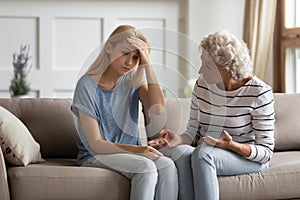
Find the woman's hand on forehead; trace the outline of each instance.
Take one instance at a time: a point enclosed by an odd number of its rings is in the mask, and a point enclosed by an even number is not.
[[[136,37],[132,37],[134,36],[127,38],[127,40],[130,44],[138,49],[148,49],[148,45],[142,40]]]
[[[138,50],[141,57],[141,61],[140,63],[141,65],[145,64],[149,64],[150,62],[149,51],[147,43],[140,39],[136,37],[131,37],[127,38],[127,41],[134,47]]]

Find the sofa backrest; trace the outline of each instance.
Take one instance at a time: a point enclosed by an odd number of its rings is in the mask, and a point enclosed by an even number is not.
[[[186,128],[188,122],[190,111],[191,99],[187,98],[168,98],[170,99],[166,99],[166,103],[167,119],[164,128],[170,129],[180,134],[184,132]]]
[[[152,136],[156,133],[162,129],[169,129],[179,134],[184,132],[189,118],[191,99],[187,98],[166,98],[165,101],[166,108],[166,112],[167,114],[163,118],[159,118],[153,122],[149,123],[152,124],[145,127],[145,126],[142,110],[140,105],[139,124],[139,129],[141,141],[142,144],[146,145],[147,143],[147,135]],[[148,132],[152,132],[152,134],[150,133]]]
[[[26,126],[36,141],[40,144],[41,148],[41,153],[43,158],[76,158],[77,152],[76,141],[77,143],[77,132],[74,123],[73,116],[70,110],[71,99],[49,99],[39,98],[33,99],[30,98],[26,99],[0,99],[0,106],[2,106],[8,110],[21,120]]]
[[[300,93],[287,94],[279,93],[275,93],[274,96],[275,122],[275,150],[281,151],[284,150],[291,150],[295,149],[300,150],[300,116],[299,118],[300,112]]]

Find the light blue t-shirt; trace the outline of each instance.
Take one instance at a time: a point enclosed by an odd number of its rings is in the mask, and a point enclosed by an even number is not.
[[[102,88],[88,75],[84,75],[80,79],[77,84],[74,95],[73,102],[71,106],[71,110],[76,117],[77,124],[76,125],[77,131],[79,135],[79,139],[77,144],[78,150],[77,163],[80,165],[86,160],[92,157],[95,153],[89,147],[85,134],[79,121],[79,117],[78,110],[79,110],[94,118],[98,121],[102,140],[104,140],[116,143],[125,144],[140,145],[140,142],[138,128],[138,112],[139,104],[138,87],[131,87],[126,81],[125,75],[121,78],[114,88],[110,90],[106,90]]]

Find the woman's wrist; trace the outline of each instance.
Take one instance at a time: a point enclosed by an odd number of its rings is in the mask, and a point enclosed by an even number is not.
[[[131,153],[144,153],[147,149],[149,147],[145,146],[141,146],[133,145],[131,148]]]
[[[231,141],[228,145],[226,149],[230,150],[244,157],[249,157],[251,153],[251,147],[247,144],[243,144],[233,141]]]

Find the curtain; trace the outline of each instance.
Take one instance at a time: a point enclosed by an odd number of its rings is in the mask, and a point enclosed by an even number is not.
[[[272,68],[272,59],[269,57],[273,55],[272,46],[275,20],[276,4],[276,0],[245,0],[245,11],[244,20],[243,39],[248,45],[253,63],[254,74],[264,81],[269,82],[273,82],[265,79],[270,78],[266,76],[270,70],[269,68]]]

